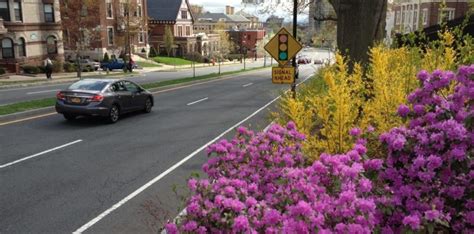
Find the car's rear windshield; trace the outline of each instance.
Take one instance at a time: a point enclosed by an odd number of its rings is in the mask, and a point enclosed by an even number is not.
[[[101,90],[109,83],[104,81],[99,81],[81,80],[83,81],[79,81],[73,84],[68,88],[71,90],[80,90],[99,91]]]

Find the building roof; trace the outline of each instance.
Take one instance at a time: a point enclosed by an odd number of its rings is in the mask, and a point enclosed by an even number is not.
[[[249,22],[250,20],[241,15],[237,15],[233,14],[235,15],[228,15],[226,16],[232,20],[230,21],[239,22]]]
[[[228,18],[226,14],[222,13],[215,13],[207,12],[200,15],[198,20],[202,20],[219,21],[221,19],[225,19],[227,21],[231,20]]]
[[[175,21],[179,12],[181,4],[182,4],[183,0],[147,0],[147,4],[148,16],[154,20],[161,21]],[[191,14],[191,19],[193,19],[193,17],[188,0],[184,0],[188,6],[188,9]]]
[[[240,15],[247,18],[258,18],[257,16],[250,14],[242,10],[239,11],[234,14],[239,15]]]

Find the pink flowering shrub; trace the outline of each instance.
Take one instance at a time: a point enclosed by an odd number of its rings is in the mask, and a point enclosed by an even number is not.
[[[208,153],[211,157],[203,167],[209,178],[201,180],[189,179],[188,185],[193,194],[187,203],[186,214],[178,224],[168,223],[165,229],[170,233],[367,233],[375,232],[386,233],[400,233],[409,231],[424,232],[440,232],[474,233],[473,154],[474,150],[474,65],[460,68],[459,73],[435,71],[432,75],[422,71],[418,76],[423,86],[408,97],[411,107],[403,105],[397,111],[408,120],[408,127],[399,127],[381,135],[380,140],[386,149],[386,159],[368,159],[366,155],[367,150],[363,132],[355,127],[349,134],[359,139],[349,152],[339,155],[322,154],[318,160],[309,165],[302,154],[301,147],[304,136],[296,131],[295,124],[291,122],[285,127],[274,125],[266,132],[257,134],[242,127],[238,129],[237,135],[232,141],[223,140],[209,147]],[[371,126],[366,132],[374,132]]]
[[[167,225],[167,230],[171,233],[177,232],[218,233],[230,231],[237,232],[294,233],[323,232],[340,232],[369,233],[377,224],[375,216],[377,198],[374,194],[374,187],[371,180],[364,176],[365,172],[371,171],[376,172],[382,166],[382,160],[362,160],[362,156],[367,152],[363,144],[356,145],[353,150],[344,155],[321,155],[320,160],[306,166],[301,150],[301,143],[304,137],[296,131],[294,123],[290,122],[286,128],[274,124],[266,133],[255,134],[244,128],[239,128],[237,137],[230,142],[224,140],[210,147],[208,152],[215,155],[203,167],[210,180],[189,180],[188,185],[195,195],[190,198],[186,209],[187,214],[178,229],[174,224]]]
[[[474,166],[472,159],[474,152],[474,64],[469,67],[461,67],[457,75],[451,72],[434,71],[431,75],[423,71],[419,73],[418,78],[422,83],[422,87],[411,94],[408,99],[413,108],[403,105],[398,110],[400,115],[410,119],[408,127],[395,128],[380,136],[380,140],[387,146],[386,170],[381,174],[393,191],[392,205],[394,209],[386,218],[386,225],[394,227],[393,231],[402,231],[407,229],[418,230],[424,229],[429,231],[438,230],[470,233],[474,232],[474,188],[473,184]],[[446,95],[446,91],[454,84],[454,93]]]

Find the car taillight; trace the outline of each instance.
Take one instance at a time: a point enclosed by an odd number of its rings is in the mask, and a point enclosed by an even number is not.
[[[59,91],[56,95],[57,99],[60,100],[65,100],[65,96],[64,93],[60,92]]]
[[[91,102],[99,102],[103,101],[104,97],[101,95],[95,95],[91,98]]]

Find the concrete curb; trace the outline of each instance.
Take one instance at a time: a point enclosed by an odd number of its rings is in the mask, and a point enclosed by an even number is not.
[[[54,112],[56,112],[54,106],[50,106],[52,107],[47,107],[38,109],[34,109],[21,112],[14,113],[5,115],[0,115],[0,125],[7,122],[14,121],[20,119],[29,118]],[[179,88],[179,87],[191,85],[213,81],[217,81],[221,79],[226,79],[232,77],[230,76],[238,75],[250,72],[260,71],[266,69],[262,67],[262,68],[231,74],[214,77],[192,81],[160,87],[148,89],[150,92],[154,93],[170,89]],[[269,66],[265,68],[270,68]]]
[[[76,77],[72,77],[74,78],[60,78],[54,79],[50,81],[44,80],[46,81],[32,82],[28,82],[16,84],[8,85],[4,85],[0,86],[0,89],[21,88],[48,85],[62,84],[80,80]],[[82,77],[83,79],[96,78],[101,78],[105,79],[110,78],[131,78],[138,77],[142,74],[145,74],[145,72],[141,73],[129,75],[117,75],[105,76],[101,75],[95,76],[88,76]]]
[[[20,119],[28,118],[37,116],[51,113],[56,112],[54,106],[50,106],[52,107],[47,107],[19,112],[0,116],[0,124],[6,123],[7,122],[14,121]]]

